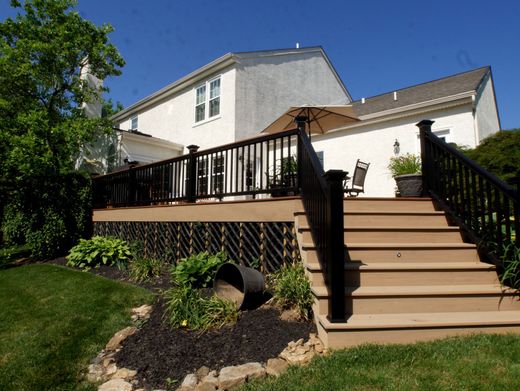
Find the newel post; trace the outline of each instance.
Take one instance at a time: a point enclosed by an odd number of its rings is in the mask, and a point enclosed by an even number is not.
[[[326,229],[326,253],[327,271],[330,290],[329,311],[328,315],[331,322],[345,322],[345,268],[344,266],[346,253],[345,249],[344,240],[343,199],[344,199],[343,186],[343,182],[347,174],[344,170],[330,170],[325,173],[324,178],[327,184]]]
[[[196,202],[196,181],[197,177],[196,166],[196,158],[195,154],[198,150],[200,146],[194,145],[187,146],[189,152],[187,172],[187,179],[186,198],[187,202],[192,203]]]
[[[423,120],[416,124],[420,131],[421,158],[422,179],[423,185],[423,194],[428,194],[426,193],[430,190],[430,186],[429,182],[432,174],[429,169],[431,165],[432,161],[431,162],[432,157],[430,151],[432,150],[426,145],[426,140],[431,133],[431,127],[434,121],[430,120]]]

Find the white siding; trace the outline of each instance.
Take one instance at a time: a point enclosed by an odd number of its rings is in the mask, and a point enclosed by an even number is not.
[[[485,138],[499,131],[500,127],[493,86],[492,79],[488,76],[484,82],[483,88],[481,88],[477,97],[475,117],[477,124],[479,140],[479,143]]]
[[[186,146],[193,144],[199,145],[203,149],[232,142],[234,141],[235,107],[235,70],[231,67],[221,72],[212,75],[170,97],[138,114],[139,122],[139,131],[145,133]],[[212,79],[221,74],[221,89],[220,116],[195,124],[195,88],[204,82]],[[120,123],[120,129],[130,129],[130,118]]]
[[[237,66],[236,117],[236,126],[235,139],[238,140],[256,135],[292,106],[308,104],[345,104],[351,102],[320,51],[313,51],[295,56],[290,54],[255,58],[242,60]]]
[[[400,119],[389,120],[376,124],[367,125],[349,129],[332,132],[322,136],[312,136],[314,150],[324,151],[324,158],[325,170],[334,169],[342,169],[349,172],[351,177],[357,159],[370,163],[365,184],[366,193],[360,196],[394,196],[395,183],[387,168],[390,157],[394,156],[393,147],[395,140],[399,141],[401,154],[409,153],[420,154],[420,147],[418,139],[419,129],[414,125],[424,119],[430,119],[435,121],[432,127],[432,131],[449,129],[451,141],[461,145],[475,147],[475,134],[474,129],[471,102],[463,106],[420,114]]]

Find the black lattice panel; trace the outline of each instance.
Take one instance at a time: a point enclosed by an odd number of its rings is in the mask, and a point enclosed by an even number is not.
[[[283,222],[167,222],[94,222],[94,234],[98,235],[119,237],[130,242],[140,242],[146,256],[156,257],[171,262],[176,262],[180,259],[204,251],[214,254],[220,251],[225,251],[231,259],[248,266],[260,266],[262,272],[271,272],[284,263],[300,259],[294,224]]]

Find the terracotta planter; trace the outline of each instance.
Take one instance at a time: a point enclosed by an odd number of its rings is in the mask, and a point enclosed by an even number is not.
[[[394,177],[401,196],[404,197],[421,197],[423,189],[422,186],[422,174],[408,174],[406,175],[402,175]]]

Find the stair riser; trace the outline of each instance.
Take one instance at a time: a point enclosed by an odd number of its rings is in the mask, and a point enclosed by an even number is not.
[[[415,262],[419,261],[424,262],[444,262],[452,260],[463,262],[479,262],[478,254],[474,248],[464,248],[454,249],[450,248],[444,249],[432,249],[420,248],[416,249],[398,248],[362,248],[349,248],[350,259],[353,261],[361,261],[365,263],[378,262]],[[309,261],[312,262],[312,256],[316,256],[309,251]]]
[[[505,326],[501,327],[491,326],[482,327],[446,328],[405,329],[370,330],[352,331],[354,330],[342,331],[326,331],[321,324],[318,324],[318,335],[326,347],[330,349],[340,349],[368,343],[389,344],[394,344],[413,343],[421,341],[430,341],[451,336],[466,335],[480,333],[493,333],[502,334],[519,332],[519,326]]]
[[[459,231],[437,231],[391,230],[383,230],[369,230],[351,231],[349,230],[344,232],[344,239],[347,245],[358,243],[433,243],[463,243]],[[309,230],[302,231],[302,239],[304,243],[312,242],[311,234]]]
[[[359,227],[409,227],[418,226],[447,227],[448,225],[446,218],[441,215],[374,215],[370,214],[366,215],[354,215],[344,215],[344,228]],[[296,218],[297,227],[308,227],[307,220],[304,215],[298,215]]]
[[[429,285],[443,286],[444,285],[479,285],[490,284],[495,285],[499,283],[495,270],[441,270],[387,271],[370,271],[348,270],[345,273],[346,286],[406,286]],[[312,286],[318,287],[325,286],[322,271],[312,271],[310,275]]]
[[[404,212],[431,212],[435,211],[432,201],[414,200],[397,200],[393,199],[371,200],[365,200],[360,198],[356,200],[344,200],[344,210],[347,212],[351,211],[360,212],[370,212],[374,211],[391,212],[403,211]]]
[[[494,311],[498,310],[503,311],[520,310],[520,302],[516,299],[509,296],[503,297],[499,295],[463,295],[459,296],[417,296],[395,297],[346,297],[346,314],[396,314],[406,312],[406,313],[443,312]],[[318,298],[319,315],[327,314],[328,306],[326,298]]]
[[[469,311],[520,310],[520,304],[517,300],[510,297],[471,295],[473,296],[452,296],[414,297],[359,298],[347,299],[346,313],[367,314],[379,314],[400,313],[404,312],[411,313],[434,312],[460,312]]]

